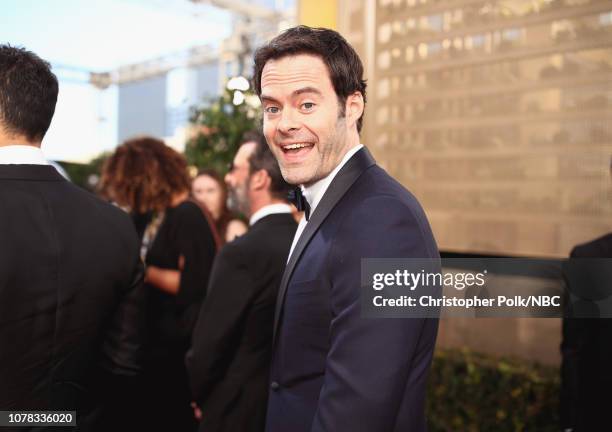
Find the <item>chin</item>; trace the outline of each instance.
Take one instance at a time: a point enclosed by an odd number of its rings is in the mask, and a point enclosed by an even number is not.
[[[299,169],[281,169],[282,175],[286,182],[292,185],[298,185],[310,183],[312,180],[313,175],[309,173],[306,173]]]

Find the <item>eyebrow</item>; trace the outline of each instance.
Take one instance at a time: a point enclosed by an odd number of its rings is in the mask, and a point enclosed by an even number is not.
[[[308,93],[314,93],[318,95],[322,95],[321,91],[316,88],[312,87],[305,87],[294,91],[292,94],[292,96],[301,95],[299,94]]]
[[[304,87],[296,90],[292,92],[292,97],[300,95],[306,93],[313,93],[322,96],[322,92],[316,88],[308,86],[309,87]],[[263,94],[259,97],[263,101],[278,102],[278,100],[277,100],[271,96],[270,96]]]

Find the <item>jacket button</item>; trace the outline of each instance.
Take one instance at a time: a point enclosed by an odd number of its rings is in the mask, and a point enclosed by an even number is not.
[[[280,387],[279,383],[275,381],[274,381],[270,384],[270,388],[274,391],[277,391]]]

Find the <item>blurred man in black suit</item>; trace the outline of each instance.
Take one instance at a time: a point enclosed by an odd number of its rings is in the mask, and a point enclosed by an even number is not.
[[[193,336],[192,350],[186,357],[197,411],[201,410],[200,431],[231,432],[264,431],[268,386],[267,382],[271,356],[272,333],[276,297],[296,226],[290,207],[286,202],[288,186],[283,179],[276,161],[262,136],[251,134],[238,151],[226,180],[230,190],[231,201],[239,211],[250,216],[250,229],[246,234],[227,244],[217,256],[212,272],[208,290]]]
[[[561,374],[561,416],[562,430],[570,432],[592,431],[610,429],[609,408],[612,404],[612,396],[609,391],[612,386],[612,320],[609,309],[609,300],[612,294],[612,232],[596,239],[574,247],[570,254],[570,260],[564,264],[564,275],[568,290],[566,298],[566,316],[563,320],[561,351],[562,355]],[[609,170],[612,176],[612,159]]]
[[[102,393],[95,383],[108,382],[111,377],[133,375],[138,371],[141,342],[142,286],[142,268],[139,256],[139,242],[130,219],[127,214],[66,181],[44,158],[40,146],[53,117],[58,91],[58,83],[48,64],[31,52],[0,44],[0,410],[77,410],[79,430],[91,430]]]

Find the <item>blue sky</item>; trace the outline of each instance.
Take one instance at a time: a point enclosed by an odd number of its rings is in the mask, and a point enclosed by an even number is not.
[[[96,72],[109,71],[123,65],[150,59],[198,45],[210,44],[214,46],[231,33],[231,13],[206,5],[195,5],[187,0],[63,0],[44,1],[38,0],[1,0],[0,42],[25,47],[55,65],[63,65]],[[44,153],[51,159],[75,161],[86,161],[101,151],[115,147],[117,88],[100,91],[85,83],[80,83],[58,69],[60,91],[56,114],[43,144]]]

